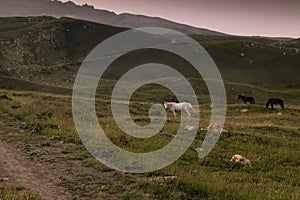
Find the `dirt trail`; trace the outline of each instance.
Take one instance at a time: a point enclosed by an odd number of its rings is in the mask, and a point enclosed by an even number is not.
[[[17,186],[22,186],[27,189],[38,195],[44,199],[88,199],[120,199],[124,193],[131,190],[132,185],[127,183],[134,183],[140,180],[144,181],[147,178],[126,174],[126,175],[112,171],[108,168],[97,163],[91,155],[80,145],[49,139],[49,137],[38,138],[37,135],[27,132],[31,130],[26,129],[26,124],[0,111],[0,187]]]
[[[41,165],[38,163],[26,159],[22,152],[17,145],[10,144],[6,143],[0,139],[0,186],[4,184],[22,186],[36,194],[37,194],[44,199],[69,199],[70,195],[66,193],[64,189],[56,184],[57,182],[50,172],[46,167]],[[0,134],[11,132],[20,131],[24,131],[15,124],[11,124],[0,119]]]

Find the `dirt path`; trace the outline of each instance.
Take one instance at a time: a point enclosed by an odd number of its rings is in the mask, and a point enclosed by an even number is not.
[[[141,196],[146,195],[144,192],[138,192],[135,187],[136,183],[140,181],[153,181],[147,177],[122,173],[113,170],[95,160],[82,145],[56,140],[50,139],[51,137],[30,132],[25,123],[14,118],[0,110],[0,187],[19,186],[24,187],[26,192],[28,190],[44,199],[78,199],[83,200],[106,199],[122,199],[123,195],[127,195],[133,192]]]
[[[21,186],[29,190],[35,194],[37,194],[44,199],[69,199],[70,195],[66,193],[66,192],[63,188],[58,186],[55,177],[52,176],[49,170],[45,167],[36,162],[31,161],[25,158],[21,150],[17,148],[19,146],[6,143],[0,139],[0,186],[11,185]],[[11,124],[0,119],[0,133],[2,134],[12,132],[24,131],[15,124]]]

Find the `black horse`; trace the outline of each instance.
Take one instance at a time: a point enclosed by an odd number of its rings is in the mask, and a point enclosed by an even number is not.
[[[255,101],[253,97],[248,97],[241,95],[238,96],[238,101],[239,99],[244,100],[242,101],[246,104],[248,102],[252,103],[250,104],[255,104]]]
[[[266,104],[266,108],[270,107],[269,106],[270,104],[272,109],[273,109],[273,105],[275,104],[279,104],[282,110],[284,110],[284,101],[281,99],[274,98],[270,98]]]

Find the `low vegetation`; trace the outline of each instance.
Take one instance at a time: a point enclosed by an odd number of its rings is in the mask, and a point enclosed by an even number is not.
[[[98,198],[100,194],[123,199],[137,199],[141,198],[158,199],[299,199],[299,178],[294,174],[299,174],[300,158],[300,130],[297,124],[300,113],[300,107],[289,104],[284,111],[266,109],[263,104],[259,103],[255,105],[244,105],[237,101],[228,105],[227,120],[225,126],[228,132],[222,134],[217,144],[211,153],[203,159],[199,160],[197,153],[194,149],[200,146],[206,132],[199,130],[194,142],[184,155],[173,164],[163,169],[154,172],[137,175],[123,174],[109,168],[95,160],[83,147],[75,129],[72,117],[71,102],[71,96],[55,95],[47,93],[24,92],[1,90],[1,96],[9,97],[0,99],[0,109],[23,123],[23,128],[27,130],[26,134],[14,134],[0,135],[8,142],[24,142],[28,141],[43,144],[47,141],[59,141],[74,145],[61,151],[66,155],[73,153],[71,160],[77,160],[83,166],[113,175],[116,180],[109,182],[101,181],[101,177],[92,177],[84,172],[70,177],[58,177],[61,181],[61,185],[71,191],[74,195],[80,193],[82,198]],[[96,104],[100,124],[114,144],[126,150],[137,152],[146,152],[161,148],[173,139],[171,135],[175,135],[180,121],[174,121],[171,112],[163,130],[157,135],[149,139],[138,139],[128,136],[118,129],[111,114],[109,97],[99,93]],[[153,89],[151,85],[138,90],[131,99],[137,103],[130,107],[133,119],[140,119],[135,122],[146,125],[149,121],[144,105],[149,104],[153,101],[161,101],[153,96]],[[201,117],[200,127],[205,128],[209,125],[210,109],[209,103],[200,105]],[[251,160],[252,168],[229,162],[234,154],[241,154]],[[58,158],[46,159],[40,152],[29,152],[29,157],[40,162],[58,162]],[[163,177],[165,176],[177,176],[173,180],[163,181],[164,179],[155,179],[151,177]],[[161,89],[162,95],[169,96],[169,91]],[[138,101],[143,94],[145,99],[142,103]],[[248,112],[242,114],[241,110],[247,108]],[[90,193],[96,189],[101,193]],[[38,157],[44,157],[40,161]]]
[[[34,200],[41,200],[41,198],[27,191],[28,192],[24,191],[23,192],[24,188],[20,187],[11,187],[13,186],[5,188],[0,188],[0,199],[9,200],[29,200],[27,199]]]

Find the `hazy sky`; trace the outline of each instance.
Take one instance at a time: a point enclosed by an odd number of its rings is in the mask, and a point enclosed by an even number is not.
[[[141,14],[151,16],[160,17],[174,21],[191,25],[198,27],[210,29],[236,35],[245,35],[276,36],[274,37],[281,36],[300,38],[300,0],[228,0],[188,0],[184,1],[176,0],[93,0],[74,0],[72,1],[80,5],[86,3],[92,5],[97,8],[112,11],[116,13],[124,13]]]

